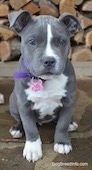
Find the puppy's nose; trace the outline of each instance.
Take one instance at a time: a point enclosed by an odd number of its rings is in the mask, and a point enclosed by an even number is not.
[[[53,58],[49,57],[44,59],[43,63],[45,67],[46,68],[50,69],[55,66],[56,60]]]

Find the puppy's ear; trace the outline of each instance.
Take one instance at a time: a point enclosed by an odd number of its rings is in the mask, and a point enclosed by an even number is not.
[[[10,27],[13,27],[18,34],[20,34],[29,22],[33,20],[32,17],[29,12],[21,10],[17,12],[11,12],[8,16],[9,21],[10,25]]]
[[[73,34],[79,29],[81,29],[80,23],[79,23],[78,19],[74,16],[68,13],[66,13],[62,14],[59,18],[59,20],[62,24],[62,21],[66,26],[67,27],[69,32],[71,33],[69,34]]]

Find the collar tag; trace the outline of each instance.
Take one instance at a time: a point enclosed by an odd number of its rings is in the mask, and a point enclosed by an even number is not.
[[[30,88],[34,91],[36,91],[43,90],[43,81],[40,79],[38,79],[32,78],[30,82],[28,84]]]

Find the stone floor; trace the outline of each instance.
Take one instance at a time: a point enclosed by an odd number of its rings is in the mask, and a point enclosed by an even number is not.
[[[78,91],[77,92],[77,98],[74,111],[74,119],[79,125],[78,130],[69,134],[72,141],[73,149],[73,151],[67,155],[60,155],[54,152],[53,149],[53,140],[54,128],[54,124],[52,123],[39,127],[38,127],[40,131],[42,142],[43,140],[43,158],[37,162],[36,163],[28,162],[24,159],[22,157],[22,152],[24,144],[24,139],[16,140],[11,138],[8,131],[11,126],[14,122],[14,121],[11,117],[8,110],[8,102],[9,96],[13,88],[14,83],[12,79],[7,78],[5,79],[0,79],[0,92],[4,93],[5,99],[5,103],[4,105],[0,105],[0,170],[53,170],[91,170],[92,168],[92,78],[81,79],[77,80]]]

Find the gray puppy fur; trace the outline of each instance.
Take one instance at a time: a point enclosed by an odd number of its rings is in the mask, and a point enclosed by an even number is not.
[[[71,63],[68,57],[71,45],[70,44],[70,39],[71,35],[75,33],[80,26],[77,18],[68,13],[64,14],[58,19],[51,16],[42,16],[34,17],[26,11],[17,11],[9,14],[9,20],[10,24],[21,37],[21,55],[18,66],[17,72],[23,73],[28,72],[29,76],[19,78],[15,78],[15,85],[12,93],[10,97],[10,112],[17,122],[10,130],[11,135],[15,138],[22,137],[24,133],[26,138],[25,146],[23,152],[23,156],[29,161],[36,161],[42,157],[42,144],[38,130],[37,123],[41,124],[46,122],[55,121],[56,125],[54,139],[54,151],[61,154],[65,154],[69,153],[72,149],[71,143],[68,136],[69,124],[75,128],[77,127],[76,123],[70,124],[75,100],[76,98],[76,80],[73,68]],[[39,79],[43,88],[36,90],[32,89],[32,80],[35,82],[39,85]],[[30,73],[32,76],[31,78]]]

